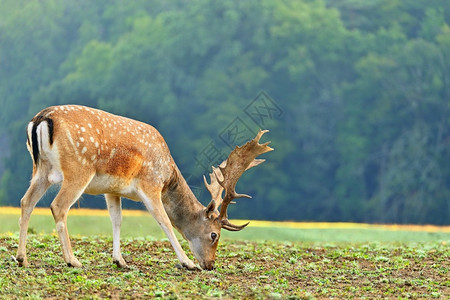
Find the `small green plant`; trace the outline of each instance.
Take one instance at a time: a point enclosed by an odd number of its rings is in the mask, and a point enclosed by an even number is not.
[[[441,298],[450,294],[450,283],[447,278],[450,273],[450,264],[448,246],[441,242],[391,244],[387,243],[338,243],[331,246],[324,243],[257,242],[224,240],[216,262],[216,270],[192,272],[176,269],[177,260],[168,241],[159,241],[150,238],[128,239],[122,249],[130,268],[122,269],[115,267],[110,256],[112,242],[110,238],[97,238],[75,237],[72,241],[80,246],[79,257],[84,263],[84,268],[68,268],[60,256],[58,239],[53,235],[30,235],[29,254],[30,268],[18,268],[13,258],[17,249],[17,235],[0,235],[0,294],[6,298],[144,298],[152,297],[171,298],[309,298],[333,297],[338,298],[372,298],[382,296],[390,298]]]

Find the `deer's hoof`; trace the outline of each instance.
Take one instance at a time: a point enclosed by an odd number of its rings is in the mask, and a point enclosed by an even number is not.
[[[191,262],[191,264],[186,263],[178,264],[175,266],[179,269],[186,269],[190,271],[201,271],[201,268],[197,267],[196,265]]]
[[[22,256],[17,256],[15,259],[16,262],[18,263],[19,267],[28,267],[29,265],[27,261],[27,258]]]
[[[76,258],[72,258],[68,263],[67,261],[67,265],[70,267],[81,268],[82,266],[82,265]]]
[[[118,260],[114,260],[113,263],[119,268],[127,268],[128,266],[126,262],[122,259]]]

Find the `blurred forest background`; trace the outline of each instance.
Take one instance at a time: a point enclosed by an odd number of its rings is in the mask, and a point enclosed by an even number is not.
[[[83,104],[144,121],[158,128],[165,138],[177,163],[194,191],[204,203],[209,200],[203,187],[202,176],[236,145],[250,138],[261,127],[271,130],[263,140],[271,140],[275,151],[264,155],[268,162],[242,176],[237,191],[253,195],[253,199],[242,199],[230,212],[230,217],[255,219],[449,224],[450,206],[450,1],[352,0],[288,0],[208,1],[204,0],[56,1],[0,0],[0,205],[18,205],[31,177],[32,162],[25,146],[27,122],[42,108],[57,104]],[[105,207],[101,197],[83,196],[82,207]],[[53,190],[40,205],[49,205]],[[124,200],[124,206],[137,205]]]

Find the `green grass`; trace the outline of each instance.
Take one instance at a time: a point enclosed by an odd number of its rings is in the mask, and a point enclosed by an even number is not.
[[[14,260],[18,242],[18,215],[0,214],[0,298],[147,298],[151,297],[176,298],[299,298],[303,299],[326,298],[450,298],[450,232],[397,231],[368,228],[354,229],[303,229],[276,227],[249,227],[240,232],[229,232],[223,231],[217,254],[216,269],[212,271],[191,272],[175,268],[178,262],[170,244],[155,221],[149,216],[124,216],[122,228],[122,253],[130,268],[118,269],[112,262],[111,224],[108,216],[69,216],[68,225],[75,254],[83,265],[81,269],[69,268],[64,263],[52,216],[33,215],[30,224],[30,234],[28,240],[28,259],[30,267],[21,269]],[[183,247],[193,260],[186,243],[179,237]]]
[[[130,267],[126,269],[119,269],[113,265],[111,257],[112,242],[110,238],[98,237],[73,237],[74,252],[83,264],[81,269],[66,267],[62,260],[59,242],[55,235],[30,235],[28,251],[29,268],[20,268],[12,258],[17,248],[17,234],[0,236],[0,298],[147,298],[151,297],[176,298],[278,298],[309,299],[329,297],[340,298],[447,298],[450,294],[450,255],[448,247],[441,242],[411,243],[344,243],[336,245],[318,242],[258,242],[225,240],[220,242],[215,271],[189,271],[176,269],[177,260],[169,243],[145,238],[125,239],[122,244],[124,257]],[[184,241],[182,245],[186,250],[187,246]]]
[[[388,242],[416,242],[439,241],[450,241],[450,233],[446,232],[397,231],[377,229],[308,229],[273,227],[252,227],[252,222],[246,229],[239,232],[232,232],[222,231],[223,238],[227,239],[248,240],[257,241],[261,240],[278,241],[300,241],[323,242],[369,242],[373,241]],[[111,223],[108,216],[68,216],[68,226],[70,234],[74,236],[112,236]],[[160,239],[165,238],[164,234],[152,217],[150,216],[124,216],[122,226],[121,234],[124,238],[128,237],[133,238],[150,236],[155,239]],[[32,233],[51,233],[55,231],[55,224],[52,216],[36,215],[32,215],[29,228]],[[15,215],[0,215],[0,233],[13,232],[17,232],[19,228],[18,223],[19,216]]]

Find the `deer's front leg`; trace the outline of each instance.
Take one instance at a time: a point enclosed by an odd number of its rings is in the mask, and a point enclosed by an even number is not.
[[[146,207],[158,223],[165,233],[174,249],[177,256],[182,266],[190,270],[198,270],[199,268],[187,257],[174,233],[172,225],[168,216],[165,210],[161,200],[161,192],[147,194],[143,192],[141,194],[141,199]]]
[[[122,219],[121,198],[118,196],[109,194],[105,194],[105,197],[112,224],[113,234],[113,261],[117,266],[123,268],[128,266],[122,257],[120,247],[120,230]]]

